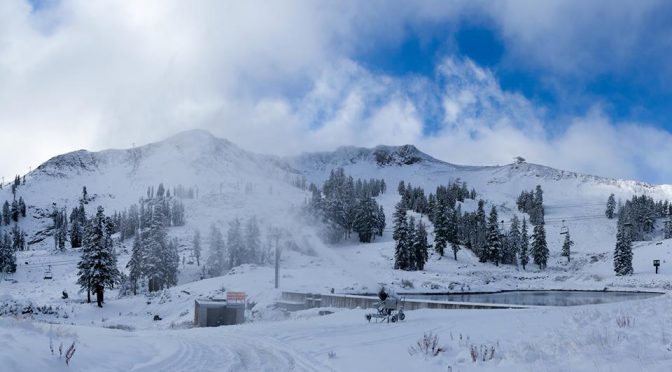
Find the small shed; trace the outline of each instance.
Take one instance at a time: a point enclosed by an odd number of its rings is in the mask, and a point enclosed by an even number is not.
[[[195,327],[215,327],[225,325],[230,325],[245,323],[245,302],[233,302],[222,299],[200,300],[195,300],[194,323]]]

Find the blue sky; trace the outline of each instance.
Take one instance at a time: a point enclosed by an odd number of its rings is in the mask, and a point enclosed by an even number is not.
[[[412,143],[432,155],[450,162],[476,165],[505,164],[518,154],[535,163],[593,174],[672,184],[672,170],[664,159],[672,158],[672,121],[672,66],[668,63],[672,49],[672,3],[661,0],[622,1],[534,0],[429,0],[418,2],[390,0],[319,2],[303,0],[227,2],[202,0],[187,3],[176,0],[117,1],[53,0],[12,0],[0,3],[0,97],[0,124],[6,135],[0,137],[0,147],[22,151],[15,138],[32,135],[41,144],[17,158],[0,158],[0,174],[22,173],[57,154],[82,148],[97,150],[155,141],[185,129],[204,128],[249,150],[279,154],[329,150],[344,145],[368,146]]]
[[[363,51],[356,56],[357,60],[372,70],[396,76],[420,75],[432,78],[437,62],[447,55],[470,59],[479,65],[492,70],[503,90],[521,93],[527,98],[548,111],[547,119],[554,132],[563,130],[564,118],[584,114],[598,102],[606,114],[618,121],[639,121],[668,130],[672,130],[672,82],[669,75],[661,72],[672,56],[670,49],[656,49],[656,42],[651,42],[648,38],[669,38],[672,31],[672,24],[669,20],[672,10],[666,3],[662,12],[651,15],[641,38],[642,42],[651,44],[632,49],[632,53],[641,53],[643,58],[633,58],[624,62],[611,60],[608,53],[601,53],[602,44],[594,43],[594,50],[588,49],[582,53],[592,54],[601,66],[597,71],[578,74],[564,74],[538,66],[530,66],[507,53],[507,45],[496,25],[487,20],[468,20],[411,31],[396,45]]]

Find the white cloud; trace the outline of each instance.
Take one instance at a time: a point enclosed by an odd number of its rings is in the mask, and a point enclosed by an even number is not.
[[[363,145],[415,143],[435,156],[458,163],[488,164],[508,162],[516,154],[544,164],[614,176],[641,177],[653,170],[669,178],[662,156],[669,158],[664,142],[671,136],[666,132],[632,123],[612,123],[598,108],[583,117],[573,118],[566,132],[551,137],[547,132],[545,112],[520,95],[502,90],[492,72],[468,61],[448,57],[437,67],[436,80],[418,77],[395,78],[365,69],[350,57],[375,46],[398,44],[410,30],[471,15],[478,7],[472,2],[427,1],[420,4],[352,1],[320,3],[310,1],[248,2],[149,0],[144,2],[63,0],[48,9],[34,13],[25,1],[0,1],[0,147],[15,156],[0,156],[0,173],[10,176],[59,153],[84,147],[91,149],[124,147],[161,139],[177,131],[198,127],[208,129],[251,150],[283,154],[329,149],[342,145]],[[578,35],[564,29],[572,11],[555,12],[514,2],[487,8],[516,54],[547,51],[549,60],[531,62],[543,65],[566,53]],[[560,30],[565,33],[548,46],[539,37]],[[527,9],[535,14],[518,14],[515,9]],[[614,19],[621,19],[623,12],[614,10]],[[568,7],[555,2],[551,9]],[[572,63],[558,58],[557,63]]]

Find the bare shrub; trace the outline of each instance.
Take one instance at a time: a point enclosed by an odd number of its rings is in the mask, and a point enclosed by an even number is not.
[[[69,365],[69,363],[72,358],[73,357],[76,350],[75,345],[75,341],[73,341],[73,342],[66,352],[65,357],[66,365]]]
[[[428,356],[436,356],[441,352],[445,351],[443,347],[439,346],[439,342],[438,335],[433,334],[432,331],[424,334],[422,338],[417,341],[416,344],[411,346],[408,351],[410,355],[421,354]]]
[[[406,279],[402,279],[400,283],[401,287],[406,289],[410,289],[414,288],[414,285],[412,281]]]
[[[619,328],[629,328],[633,326],[634,326],[635,321],[633,317],[627,316],[620,316],[616,318],[616,323]]]
[[[482,345],[478,346],[474,345],[470,345],[470,355],[472,359],[472,362],[476,362],[478,360],[484,361],[488,361],[493,359],[495,354],[495,345]]]

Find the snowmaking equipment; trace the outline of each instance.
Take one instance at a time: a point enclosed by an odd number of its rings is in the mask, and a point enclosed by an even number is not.
[[[405,300],[404,298],[391,297],[382,289],[378,294],[379,300],[374,305],[377,311],[374,313],[367,313],[365,316],[370,323],[372,319],[376,322],[392,322],[403,321],[405,318],[404,308]]]

